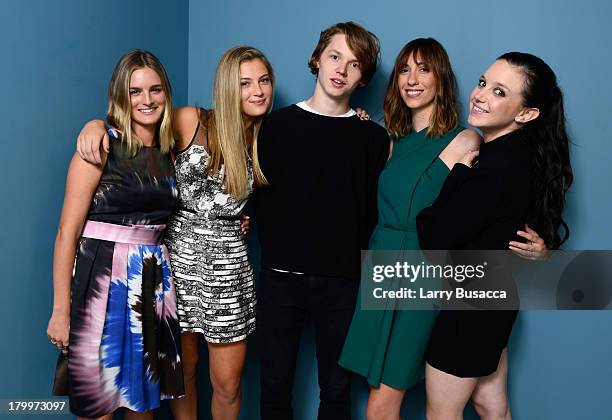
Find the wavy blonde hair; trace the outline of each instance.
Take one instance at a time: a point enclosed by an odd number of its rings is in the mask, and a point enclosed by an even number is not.
[[[257,154],[257,138],[263,116],[256,119],[253,125],[253,140],[251,144],[247,144],[247,135],[242,113],[241,100],[240,63],[259,59],[265,65],[273,88],[275,83],[273,69],[270,63],[263,53],[255,48],[247,46],[238,46],[230,49],[223,55],[217,67],[214,84],[213,101],[214,109],[209,128],[209,143],[210,157],[208,171],[211,175],[217,174],[223,164],[225,168],[224,181],[227,193],[237,198],[244,198],[248,193],[247,158],[252,157],[254,181],[256,185],[267,185],[267,181],[261,169]]]
[[[147,51],[137,50],[132,50],[122,56],[116,64],[108,89],[108,105],[106,117],[109,124],[123,133],[122,139],[126,144],[131,156],[134,156],[143,145],[142,140],[132,131],[131,104],[129,90],[130,79],[133,71],[146,67],[156,72],[160,78],[165,97],[165,107],[161,122],[158,127],[158,135],[160,148],[162,153],[169,153],[174,145],[171,120],[172,112],[172,94],[170,82],[163,66],[156,56]]]
[[[447,52],[439,42],[432,38],[419,38],[411,41],[405,45],[397,56],[392,73],[389,80],[384,102],[384,118],[387,129],[394,140],[405,136],[412,130],[412,121],[411,112],[404,102],[399,91],[398,78],[400,71],[404,68],[409,57],[413,56],[416,62],[417,57],[427,65],[433,73],[436,83],[436,94],[434,99],[433,110],[426,133],[428,137],[435,137],[443,135],[457,127],[458,122],[459,108],[457,97],[457,85]]]

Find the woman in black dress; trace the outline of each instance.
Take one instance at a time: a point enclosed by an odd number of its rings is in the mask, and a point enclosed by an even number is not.
[[[484,142],[479,152],[470,152],[453,168],[435,202],[420,213],[417,220],[419,240],[422,249],[475,250],[506,250],[508,242],[527,221],[542,235],[548,248],[556,248],[568,238],[568,229],[561,217],[567,191],[572,181],[572,176],[562,97],[554,72],[540,59],[530,54],[512,52],[500,56],[481,77],[470,97],[469,123],[482,131]],[[481,418],[511,419],[506,393],[507,365],[507,343],[517,314],[515,310],[466,311],[441,311],[433,330],[427,350],[426,382],[428,419],[461,419],[466,402],[471,398]],[[563,239],[557,232],[562,224],[564,228]]]

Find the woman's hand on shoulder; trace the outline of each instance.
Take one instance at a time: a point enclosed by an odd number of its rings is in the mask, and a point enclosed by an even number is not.
[[[98,165],[102,163],[102,158],[100,153],[101,147],[107,154],[109,150],[109,138],[104,121],[100,120],[91,120],[84,125],[77,138],[77,153],[82,159],[90,163]]]
[[[369,121],[370,119],[370,117],[366,110],[362,108],[358,107],[355,111],[358,117],[363,121]]]
[[[469,167],[473,166],[479,154],[479,150],[482,139],[478,133],[473,130],[469,129],[464,129],[457,137],[461,138],[460,144],[462,148],[465,152],[463,156],[459,162]]]
[[[476,162],[476,158],[477,158],[479,154],[479,150],[471,150],[467,152],[466,152],[462,158],[457,162],[469,167],[470,169]]]
[[[185,106],[176,109],[173,113],[173,120],[172,124],[173,128],[173,134],[175,139],[177,150],[182,150],[187,147],[195,134],[199,120],[199,109],[193,106]]]
[[[464,129],[455,137],[440,155],[440,159],[446,164],[448,168],[453,168],[456,163],[461,163],[471,167],[474,160],[477,156],[482,139],[476,131],[469,129]]]
[[[478,151],[482,142],[482,137],[475,131],[471,129],[465,129],[456,136],[457,145],[461,150],[464,154],[470,151]]]

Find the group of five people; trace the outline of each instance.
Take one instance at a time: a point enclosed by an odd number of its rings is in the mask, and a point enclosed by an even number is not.
[[[84,418],[110,416],[118,407],[126,407],[128,418],[150,418],[162,399],[169,399],[175,419],[197,418],[196,383],[199,334],[208,344],[213,419],[238,418],[247,338],[257,329],[261,385],[260,411],[262,419],[292,419],[292,392],[299,342],[307,318],[314,324],[320,393],[319,419],[350,419],[350,371],[366,377],[371,388],[366,414],[368,419],[398,419],[404,393],[425,375],[429,419],[460,418],[470,398],[483,418],[511,418],[506,395],[507,343],[517,311],[426,311],[364,310],[358,306],[361,250],[472,249],[511,249],[526,258],[537,258],[564,241],[558,234],[565,194],[572,181],[562,97],[553,72],[541,59],[523,52],[501,55],[480,78],[470,97],[468,123],[483,133],[460,126],[456,82],[446,50],[433,38],[415,39],[404,46],[395,62],[384,101],[385,128],[359,115],[348,105],[352,92],[370,82],[379,61],[379,39],[357,23],[337,23],[323,32],[308,64],[317,81],[311,98],[270,113],[275,81],[272,65],[257,48],[233,47],[222,56],[215,77],[212,111],[189,106],[172,110],[171,87],[162,65],[150,52],[132,51],[121,57],[110,82],[107,121],[88,122],[79,136],[78,153],[72,158],[54,256],[54,306],[47,332],[51,342],[68,354],[68,377],[71,411]],[[243,207],[255,189],[254,207],[263,261],[256,298],[247,251]]]

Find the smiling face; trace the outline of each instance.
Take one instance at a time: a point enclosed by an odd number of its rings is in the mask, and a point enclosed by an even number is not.
[[[336,34],[331,39],[328,45],[322,52],[317,62],[318,73],[317,82],[317,90],[321,91],[329,98],[336,100],[347,100],[355,89],[360,85],[362,74],[360,68],[360,64],[356,57],[349,47],[346,41],[346,35],[342,34]]]
[[[267,113],[270,108],[272,100],[273,89],[271,76],[265,64],[259,59],[254,59],[249,61],[245,61],[240,64],[241,103],[241,109],[243,114],[247,117],[255,118],[260,117]]]
[[[518,129],[524,123],[537,117],[537,109],[524,107],[522,92],[525,80],[521,70],[504,60],[497,60],[491,65],[480,79],[470,96],[470,111],[468,123],[482,131],[486,142]]]
[[[131,109],[132,128],[139,137],[143,129],[149,131],[155,128],[160,121],[164,113],[166,99],[166,95],[163,89],[161,80],[159,76],[155,71],[148,67],[143,67],[133,71],[130,77],[129,90]]]
[[[420,111],[432,114],[437,87],[436,79],[429,63],[424,62],[421,58],[417,56],[416,61],[413,53],[407,59],[405,65],[398,71],[398,86],[401,97],[406,105],[413,112]]]

